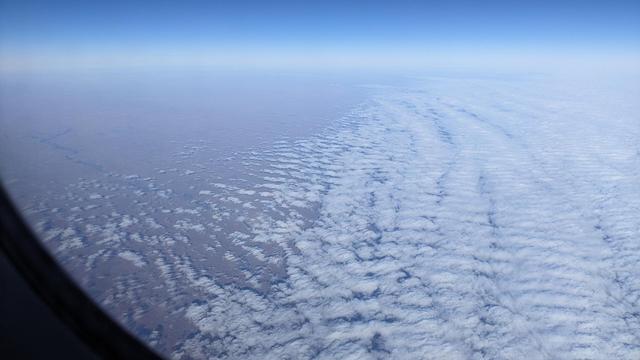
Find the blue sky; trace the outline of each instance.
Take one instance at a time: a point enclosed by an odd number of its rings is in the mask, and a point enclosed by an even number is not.
[[[276,1],[58,1],[0,0],[0,53],[4,64],[10,63],[93,62],[136,63],[142,65],[146,62],[203,63],[261,63],[332,62],[373,63],[384,60],[391,64],[409,59],[439,59],[445,62],[452,59],[520,56],[529,58],[537,56],[636,56],[640,51],[640,1],[441,1]]]

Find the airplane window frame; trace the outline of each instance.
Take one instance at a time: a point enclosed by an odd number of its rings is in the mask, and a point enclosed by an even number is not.
[[[11,200],[4,187],[0,184],[0,250],[37,295],[72,332],[100,358],[111,359],[163,359],[160,356],[123,328],[96,304],[88,296],[70,277],[42,245],[40,241],[26,223]]]

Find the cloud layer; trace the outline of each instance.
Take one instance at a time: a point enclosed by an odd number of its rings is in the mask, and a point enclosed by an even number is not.
[[[176,168],[160,170],[155,178],[113,173],[107,180],[77,184],[65,202],[78,204],[77,215],[65,210],[58,225],[52,220],[38,222],[46,242],[101,303],[148,342],[175,358],[346,358],[551,359],[556,358],[631,359],[640,357],[640,133],[639,107],[629,100],[634,95],[604,86],[557,85],[547,80],[432,78],[413,86],[380,88],[377,95],[316,136],[277,142],[269,150],[237,154],[246,176],[242,179],[216,178],[205,167],[195,166],[194,153],[208,154],[207,144],[185,145],[187,155]],[[31,217],[52,217],[46,204]],[[79,212],[95,201],[101,210]]]

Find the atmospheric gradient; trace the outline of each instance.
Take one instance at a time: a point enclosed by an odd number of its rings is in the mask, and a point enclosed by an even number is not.
[[[164,357],[176,359],[639,359],[640,351],[640,4],[626,1],[492,2],[357,2],[132,3],[54,4],[3,1],[0,14],[0,179],[43,244],[86,293],[125,328]]]

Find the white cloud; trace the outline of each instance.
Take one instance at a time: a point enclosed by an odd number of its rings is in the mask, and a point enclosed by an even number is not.
[[[126,250],[128,251],[123,251],[118,253],[118,256],[123,259],[131,262],[134,266],[138,267],[142,267],[146,265],[146,263],[140,255],[134,252],[130,251]]]
[[[640,317],[636,316],[640,289],[640,249],[632,242],[640,227],[636,213],[640,206],[640,192],[630,190],[640,182],[637,158],[619,138],[640,138],[637,114],[608,126],[611,118],[595,107],[587,125],[572,113],[587,106],[581,98],[547,89],[536,94],[530,83],[513,83],[487,80],[465,81],[434,79],[424,91],[389,92],[344,120],[335,133],[310,140],[313,154],[280,143],[282,158],[273,168],[310,175],[305,163],[321,167],[317,183],[270,177],[258,187],[273,190],[274,201],[283,208],[305,201],[320,201],[320,214],[313,227],[301,227],[293,217],[270,221],[253,240],[283,238],[281,245],[291,241],[296,250],[287,253],[287,282],[273,287],[268,295],[233,287],[220,287],[215,298],[192,304],[186,314],[202,333],[185,342],[174,355],[245,357],[394,358],[490,358],[605,357],[631,359],[640,355]],[[292,153],[301,161],[291,161]]]
[[[167,346],[176,358],[449,358],[601,358],[634,359],[640,357],[640,317],[638,311],[640,292],[640,220],[639,103],[630,101],[635,93],[612,87],[554,84],[543,78],[516,79],[483,77],[474,79],[434,77],[402,87],[378,87],[379,94],[314,136],[276,142],[272,148],[247,155],[262,168],[250,169],[256,182],[239,188],[237,179],[204,180],[194,176],[173,185],[177,192],[192,189],[193,200],[168,190],[154,191],[154,203],[134,228],[135,215],[114,212],[97,220],[104,223],[83,227],[90,241],[83,245],[77,230],[40,223],[48,245],[66,255],[65,260],[94,264],[97,258],[110,262],[109,251],[135,264],[155,264],[148,269],[155,282],[138,286],[166,301],[166,315],[183,316],[197,331]],[[116,309],[133,300],[105,295],[100,301]],[[132,242],[124,225],[142,234]],[[210,195],[212,186],[222,197],[206,198],[194,195]],[[81,210],[64,221],[82,221]],[[79,256],[82,244],[90,258]],[[115,288],[131,291],[121,281]]]

